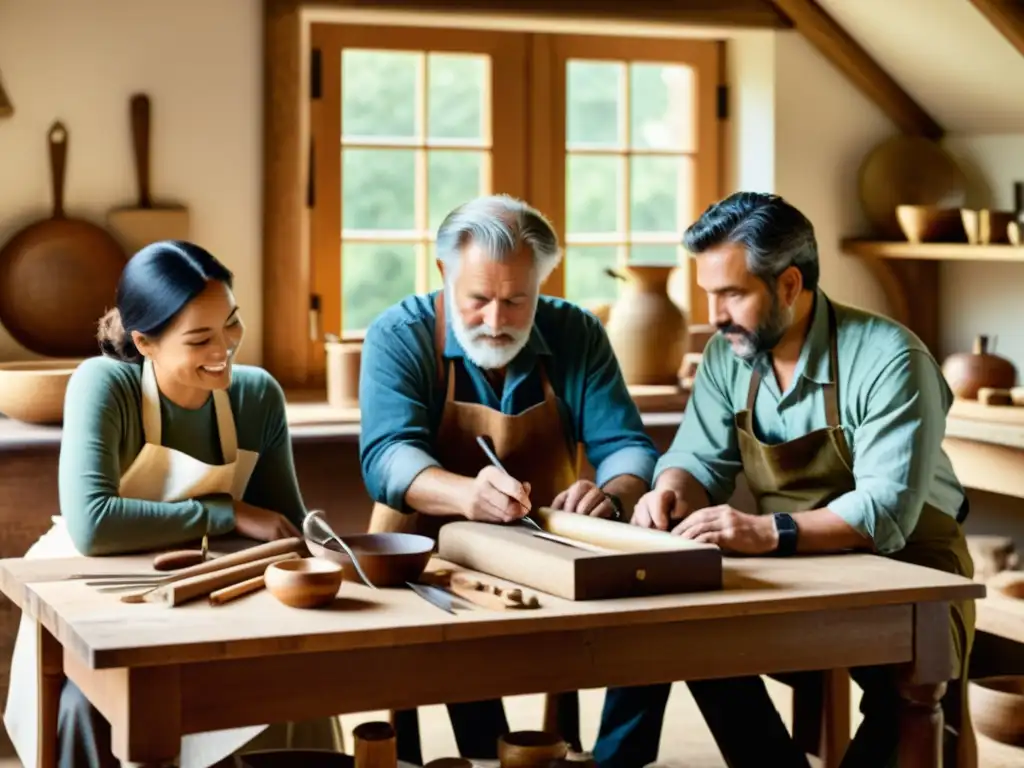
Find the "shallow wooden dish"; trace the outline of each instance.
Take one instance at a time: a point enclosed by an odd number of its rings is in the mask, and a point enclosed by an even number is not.
[[[343,571],[339,564],[317,558],[299,558],[273,563],[267,567],[264,578],[266,587],[279,601],[289,606],[299,608],[318,608],[333,602],[343,581]]]
[[[371,582],[378,587],[400,586],[410,581],[417,581],[429,562],[435,542],[427,536],[394,532],[345,535],[341,537],[354,552],[362,568]],[[361,581],[349,558],[333,541],[326,547],[308,539],[306,544],[313,556],[341,565],[346,579],[357,583]]]
[[[498,753],[501,768],[530,768],[566,758],[568,750],[566,742],[557,734],[545,731],[514,731],[499,738]]]
[[[29,361],[8,362],[0,364],[0,413],[12,419],[25,422],[44,424],[58,424],[62,422],[65,395],[69,379],[83,359],[45,359]]]
[[[1024,676],[997,676],[972,680],[969,685],[969,691],[971,716],[975,729],[980,733],[998,742],[1016,746],[1024,746]]]

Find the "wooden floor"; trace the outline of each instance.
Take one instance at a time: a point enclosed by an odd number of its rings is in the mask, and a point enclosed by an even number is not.
[[[670,697],[657,765],[666,768],[726,768],[714,742],[685,686],[676,684]],[[424,760],[456,755],[455,744],[445,709],[439,706],[425,707],[421,714]],[[979,735],[980,768],[1020,768],[1024,763],[1024,750],[996,743]],[[542,709],[542,696],[518,696],[507,698],[505,703],[512,729],[529,729],[537,727]],[[603,691],[583,691],[581,698],[582,736],[586,747],[592,745],[596,733],[603,697]],[[787,687],[770,680],[767,684],[771,695],[787,723],[791,697]],[[346,732],[346,745],[351,752],[351,730],[361,722],[382,718],[386,713],[365,713],[341,718]],[[21,762],[12,758],[0,758],[0,768],[21,768]],[[856,687],[854,687],[853,728],[860,717],[856,712]]]

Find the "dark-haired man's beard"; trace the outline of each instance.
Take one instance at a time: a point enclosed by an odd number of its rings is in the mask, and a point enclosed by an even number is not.
[[[777,294],[773,292],[772,301],[765,318],[761,320],[753,330],[749,330],[739,325],[727,323],[721,323],[717,326],[720,333],[732,336],[730,340],[734,353],[739,357],[748,361],[764,353],[771,351],[781,340],[790,326],[792,319],[791,311],[782,307]]]

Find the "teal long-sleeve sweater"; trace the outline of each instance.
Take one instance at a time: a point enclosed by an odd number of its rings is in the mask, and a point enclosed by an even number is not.
[[[236,527],[232,501],[227,494],[173,502],[157,502],[121,497],[118,491],[120,478],[144,446],[141,404],[141,366],[96,356],[83,362],[71,376],[66,394],[59,466],[60,510],[74,546],[84,555],[94,556],[144,551],[195,540],[205,534],[208,515],[210,536],[226,534]],[[262,368],[235,364],[228,393],[234,417],[239,448],[260,453],[243,498],[244,502],[283,514],[298,526],[306,512],[296,478],[283,392],[274,378]],[[212,395],[200,409],[183,409],[161,395],[162,444],[209,464],[223,463]]]

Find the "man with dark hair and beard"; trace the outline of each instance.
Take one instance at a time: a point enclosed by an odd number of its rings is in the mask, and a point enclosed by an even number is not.
[[[781,556],[803,553],[866,551],[972,578],[974,572],[961,524],[967,513],[967,498],[941,445],[952,395],[933,356],[916,336],[894,321],[831,301],[818,285],[819,263],[813,227],[803,214],[778,196],[743,192],[712,205],[685,233],[684,245],[694,257],[697,281],[709,296],[710,317],[720,331],[706,346],[683,422],[669,451],[657,462],[654,488],[637,503],[631,523],[718,545],[727,553]],[[730,768],[808,766],[807,757],[791,738],[759,676],[691,682],[687,683]],[[594,757],[603,768],[645,765],[655,760],[669,685],[613,689],[608,691]],[[887,666],[850,670],[862,690],[863,720],[841,764],[845,768],[894,765],[898,746],[900,699],[895,671]],[[976,765],[976,749],[966,704],[967,663],[974,635],[974,601],[951,606],[950,626],[956,658],[951,660],[951,682],[943,702],[946,718],[946,765]],[[735,478],[742,470],[757,505],[754,515],[730,507]],[[806,673],[788,678],[796,686],[820,674]]]

